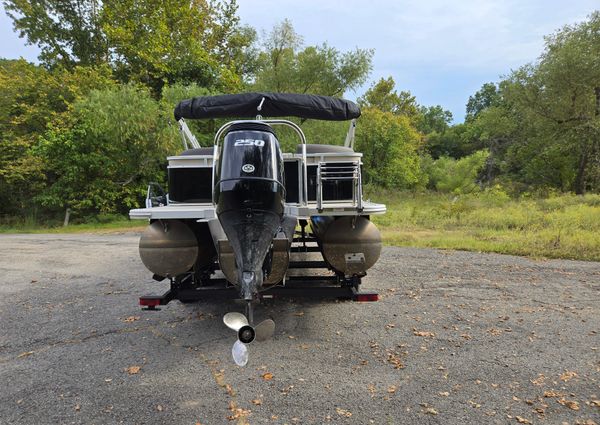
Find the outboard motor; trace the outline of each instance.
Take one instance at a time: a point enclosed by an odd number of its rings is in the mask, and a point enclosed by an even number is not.
[[[233,249],[238,270],[238,280],[243,298],[250,301],[262,286],[264,277],[263,265],[273,239],[281,224],[284,209],[285,193],[283,178],[283,161],[279,143],[272,128],[266,124],[258,122],[244,122],[234,124],[230,127],[220,148],[215,178],[214,195],[217,216]]]

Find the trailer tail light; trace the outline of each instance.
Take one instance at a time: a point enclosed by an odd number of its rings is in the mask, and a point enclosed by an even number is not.
[[[367,292],[365,293],[357,293],[355,296],[355,301],[360,302],[371,302],[378,301],[378,293],[372,292]]]
[[[161,300],[159,299],[161,298],[140,297],[139,300],[139,304],[142,306],[150,308],[154,308],[160,305]]]

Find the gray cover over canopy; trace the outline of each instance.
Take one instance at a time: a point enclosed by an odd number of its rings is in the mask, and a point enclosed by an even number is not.
[[[262,115],[266,117],[279,117],[292,116],[309,119],[332,120],[340,121],[358,118],[361,114],[360,109],[355,103],[342,99],[326,96],[299,94],[258,92],[229,95],[209,96],[197,97],[181,101],[176,107],[174,113],[176,119],[237,118],[253,118],[257,115]],[[258,107],[264,98],[262,108],[258,112]]]

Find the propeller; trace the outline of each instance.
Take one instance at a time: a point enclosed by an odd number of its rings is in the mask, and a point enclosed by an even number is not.
[[[238,339],[234,344],[232,348],[232,355],[235,363],[239,366],[246,366],[249,357],[247,345],[255,340],[260,342],[269,339],[273,336],[275,328],[275,322],[270,319],[264,320],[255,327],[249,322],[245,315],[238,312],[229,312],[223,318],[224,325],[238,333]]]

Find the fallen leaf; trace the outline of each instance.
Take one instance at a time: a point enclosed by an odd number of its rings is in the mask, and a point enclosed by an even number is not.
[[[162,406],[161,405],[157,405],[156,408],[157,411],[162,412],[164,410]]]
[[[563,395],[562,393],[557,392],[553,390],[547,390],[549,391],[545,391],[543,395],[547,398],[555,397],[559,397]]]
[[[562,398],[556,401],[558,402],[558,403],[571,409],[576,411],[580,409],[578,401],[568,400]]]
[[[24,352],[18,355],[17,358],[21,358],[29,356],[35,353],[33,352],[35,351],[27,351],[29,352]]]
[[[80,411],[81,407],[79,404],[76,404],[74,408],[75,411]]]
[[[435,408],[431,407],[427,407],[424,411],[424,413],[433,415],[437,415],[438,413],[438,412]]]
[[[388,352],[387,355],[387,361],[394,366],[395,369],[400,369],[404,368],[404,366],[400,358],[396,353]]]
[[[538,378],[530,381],[535,385],[539,385],[537,386],[543,385],[545,380],[545,376],[539,373]]]
[[[265,372],[267,373],[262,374],[262,378],[265,380],[272,380],[273,378],[273,374],[269,372]]]
[[[295,339],[296,337],[297,336],[289,335],[288,334],[288,338],[291,339]]]
[[[233,415],[226,416],[228,420],[232,421],[248,416],[251,412],[251,410],[247,409],[235,408],[229,410],[232,410],[233,414]]]
[[[108,382],[112,382],[112,378],[105,378],[105,380],[104,381],[108,383]]]
[[[390,385],[387,390],[387,392],[391,394],[391,393],[395,393],[397,389],[397,386],[393,385]]]
[[[433,332],[425,331],[421,331],[413,330],[413,334],[416,336],[432,338],[436,336],[435,335]]]
[[[447,397],[449,396],[449,392],[440,392],[438,393],[440,396]]]
[[[385,327],[386,329],[390,329],[395,328],[395,324],[391,323],[387,324]]]
[[[531,421],[520,416],[516,416],[515,418],[517,421],[518,422],[522,424],[527,424],[531,425],[532,423]]]
[[[126,318],[123,321],[127,323],[133,322],[140,319],[140,316],[130,316]]]
[[[340,408],[336,408],[336,412],[341,416],[350,417],[352,416],[352,413],[350,411]]]
[[[141,369],[141,367],[139,366],[131,366],[127,368],[126,371],[129,375],[138,374]]]
[[[260,399],[254,399],[250,401],[252,402],[251,403],[255,405],[262,405],[262,400]]]
[[[299,317],[300,317],[304,315],[305,313],[302,311],[298,312],[297,312],[292,315]]]
[[[287,395],[294,387],[293,385],[289,385],[289,386],[282,389],[280,391],[282,394]]]
[[[575,377],[577,377],[577,373],[573,371],[565,371],[564,373],[560,375],[560,379],[566,382]]]

